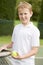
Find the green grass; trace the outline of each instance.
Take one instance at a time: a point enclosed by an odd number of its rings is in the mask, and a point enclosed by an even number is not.
[[[10,43],[11,41],[11,36],[0,36],[0,44],[6,43]],[[15,21],[14,24],[15,25],[19,24],[21,22],[19,21]],[[40,44],[43,45],[43,39],[40,39]],[[37,26],[38,24],[39,23],[33,22],[33,24]]]
[[[20,20],[16,20],[15,22],[14,20],[14,25],[16,25],[22,22],[18,21]]]
[[[40,39],[40,45],[43,45],[43,39]]]
[[[0,45],[3,44],[10,43],[11,41],[11,36],[0,36]]]

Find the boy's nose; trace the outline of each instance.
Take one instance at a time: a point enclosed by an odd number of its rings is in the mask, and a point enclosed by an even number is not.
[[[24,18],[25,17],[23,13],[22,17]]]

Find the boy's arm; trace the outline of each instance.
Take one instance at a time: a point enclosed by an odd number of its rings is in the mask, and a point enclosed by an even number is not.
[[[12,41],[11,43],[4,45],[0,47],[0,51],[4,49],[11,48],[13,43]]]
[[[29,53],[22,56],[21,59],[27,58],[37,54],[38,50],[38,47],[33,47],[31,51]]]
[[[11,48],[13,44],[13,42],[12,42],[6,46],[8,47],[6,48]]]

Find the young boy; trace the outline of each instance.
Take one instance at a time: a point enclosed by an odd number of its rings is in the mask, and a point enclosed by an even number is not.
[[[40,33],[37,27],[33,25],[34,24],[30,21],[30,17],[31,18],[33,14],[32,9],[32,5],[26,2],[20,2],[18,6],[17,5],[18,15],[21,22],[21,24],[16,25],[14,28],[12,36],[12,41],[11,45],[7,45],[0,49],[2,50],[4,48],[10,47],[11,46],[13,51],[19,52],[18,53],[19,55],[15,57],[10,57],[10,62],[11,60],[12,65],[35,65],[35,56],[38,51],[39,45],[40,47],[39,41]]]

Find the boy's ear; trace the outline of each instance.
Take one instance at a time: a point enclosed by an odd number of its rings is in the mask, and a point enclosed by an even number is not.
[[[33,13],[32,10],[30,13],[30,17],[32,17]]]

